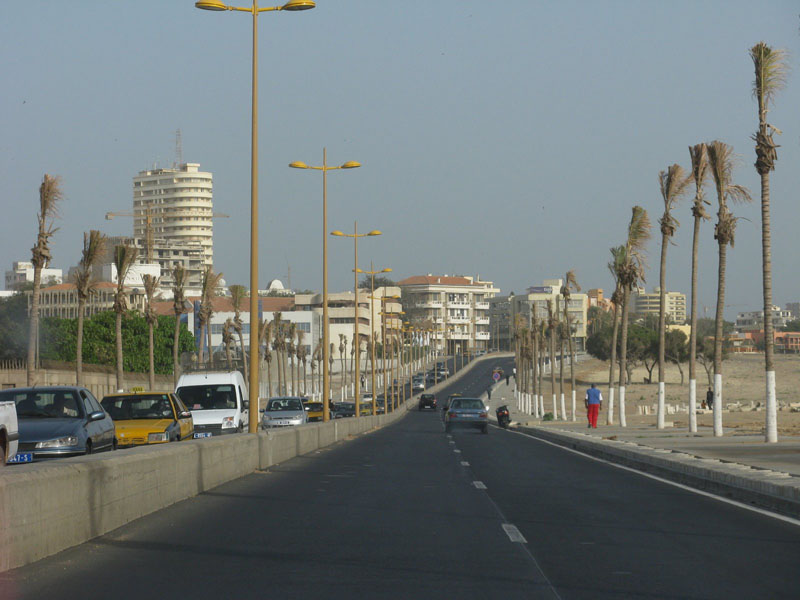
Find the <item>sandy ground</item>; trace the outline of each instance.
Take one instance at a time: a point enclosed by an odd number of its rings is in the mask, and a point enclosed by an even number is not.
[[[763,355],[736,355],[723,362],[723,405],[741,403],[741,409],[723,410],[723,426],[733,428],[742,433],[762,433],[764,428],[765,379]],[[775,359],[777,398],[781,408],[778,413],[778,429],[780,435],[800,435],[800,412],[792,412],[789,403],[800,403],[800,356],[778,355]],[[657,402],[658,391],[657,383],[647,384],[643,383],[648,371],[642,367],[633,371],[632,382],[626,387],[626,414],[629,424],[646,424],[655,423],[656,417],[652,408]],[[576,365],[576,375],[579,406],[582,410],[582,395],[585,388],[594,381],[601,389],[606,400],[608,393],[608,363],[594,359],[588,359]],[[668,364],[666,371],[666,403],[683,407],[688,406],[688,364],[682,365],[686,381],[681,385],[680,372],[674,364]],[[708,388],[708,379],[704,368],[697,364],[697,399],[699,408]],[[675,427],[688,427],[688,414],[684,411],[666,416],[667,421],[672,421]],[[699,428],[711,428],[713,424],[711,411],[697,416]],[[570,397],[569,370],[565,371],[565,393]],[[651,415],[638,415],[640,405],[651,407]],[[550,394],[549,375],[543,381],[545,398]],[[657,365],[653,372],[653,379],[657,379]],[[556,376],[556,390],[559,386],[557,371]],[[601,417],[604,422],[605,411]]]

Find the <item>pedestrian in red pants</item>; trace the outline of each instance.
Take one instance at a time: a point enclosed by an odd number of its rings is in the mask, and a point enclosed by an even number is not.
[[[585,405],[587,410],[588,428],[597,428],[597,421],[599,412],[602,408],[602,394],[593,382],[585,394]]]

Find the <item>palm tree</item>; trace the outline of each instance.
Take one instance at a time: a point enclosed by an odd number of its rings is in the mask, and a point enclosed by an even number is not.
[[[717,223],[714,236],[718,243],[719,249],[718,282],[717,301],[715,321],[714,386],[714,436],[723,436],[721,411],[722,403],[722,377],[723,313],[725,298],[725,280],[727,261],[727,245],[733,247],[735,230],[737,220],[728,208],[728,201],[739,202],[751,201],[750,193],[745,187],[732,183],[732,177],[734,158],[732,147],[720,141],[713,141],[707,145],[707,154],[710,172],[714,181],[719,206]]]
[[[755,69],[755,77],[753,91],[758,103],[758,115],[759,125],[757,133],[753,136],[757,158],[755,167],[760,176],[761,184],[762,244],[762,260],[764,319],[766,398],[765,442],[778,442],[777,429],[777,407],[774,362],[774,339],[772,317],[771,221],[770,212],[770,174],[777,159],[777,147],[772,138],[773,134],[780,131],[766,121],[770,102],[774,101],[774,96],[785,84],[788,69],[786,52],[780,49],[772,49],[762,41],[749,50]]]
[[[339,345],[340,361],[342,364],[342,388],[346,390],[347,384],[346,361],[346,356],[347,338],[344,334],[339,334]]]
[[[539,339],[541,331],[541,324],[536,314],[536,308],[534,303],[531,307],[531,339],[532,361],[532,382],[534,398],[534,402],[536,406],[535,415],[538,417],[540,413],[539,408],[540,404],[538,391],[536,386],[537,380],[537,376],[539,369]]]
[[[303,387],[302,392],[304,396],[307,395],[306,376],[305,366],[306,362],[306,353],[304,341],[305,336],[305,332],[298,328],[295,333],[296,337],[296,344],[295,344],[298,367],[298,372],[302,362],[303,374]],[[298,389],[299,385],[299,372],[298,375]]]
[[[152,305],[156,293],[160,282],[160,277],[146,274],[142,276],[147,304],[145,312],[145,318],[148,325],[149,361],[149,389],[154,391],[155,387],[154,343],[154,330],[158,324],[158,317]]]
[[[574,366],[575,360],[575,354],[572,329],[570,325],[570,318],[568,314],[568,308],[571,297],[571,290],[573,289],[577,292],[581,292],[581,288],[577,281],[574,270],[569,270],[565,276],[565,281],[560,291],[564,301],[564,318],[569,327],[568,332],[570,359],[570,364],[572,407],[572,421],[576,420],[575,412],[576,404],[576,386]]]
[[[285,363],[283,353],[283,349],[285,344],[284,327],[282,320],[282,313],[278,311],[273,314],[273,335],[272,346],[276,354],[278,381],[278,386],[279,394],[287,395]]]
[[[85,307],[89,297],[94,293],[97,281],[94,277],[94,270],[104,254],[106,238],[99,230],[91,230],[84,234],[82,256],[73,278],[75,284],[78,303],[76,350],[76,385],[82,385],[82,370],[83,360],[82,356]]]
[[[610,352],[609,383],[609,396],[607,414],[607,424],[611,426],[614,422],[614,370],[616,361],[617,343],[619,328],[619,309],[621,305],[623,297],[623,293],[620,281],[620,276],[625,257],[625,246],[617,246],[611,248],[612,260],[607,266],[613,277],[615,284],[614,292],[612,293],[611,300],[614,306],[612,336]]]
[[[284,341],[284,347],[289,365],[289,369],[291,380],[291,391],[292,395],[297,395],[295,368],[295,360],[294,362],[295,350],[294,341],[296,329],[296,324],[293,322],[289,322],[287,331],[286,332],[286,337],[289,341]]]
[[[619,377],[619,399],[620,425],[626,428],[625,399],[625,394],[627,359],[627,345],[629,296],[632,289],[637,286],[639,282],[644,282],[645,265],[644,248],[646,241],[650,239],[650,221],[645,209],[639,206],[633,206],[632,215],[628,228],[623,260],[620,270],[619,279],[623,291],[621,325],[621,339]]]
[[[568,336],[566,329],[567,325],[565,322],[559,319],[557,327],[557,330],[559,342],[559,352],[560,356],[559,363],[559,384],[560,400],[562,419],[567,420],[567,414],[565,402],[564,385],[564,352],[565,340]]]
[[[222,334],[222,341],[225,352],[226,360],[229,372],[233,370],[231,347],[233,340],[233,320],[229,318],[223,323]]]
[[[172,273],[173,277],[173,311],[175,315],[175,324],[173,340],[173,377],[174,387],[177,388],[179,373],[179,354],[180,324],[180,316],[186,311],[185,306],[186,299],[185,294],[185,287],[188,280],[188,273],[182,264],[178,263],[174,268]]]
[[[697,282],[699,238],[700,222],[710,218],[706,212],[704,205],[711,204],[704,199],[704,192],[703,188],[708,174],[708,164],[705,142],[689,147],[692,169],[692,179],[695,184],[695,197],[692,209],[692,213],[694,221],[692,255],[691,294],[691,315],[689,349],[689,420],[690,432],[697,433],[696,406],[696,361],[697,339]]]
[[[61,189],[60,178],[45,174],[39,189],[39,196],[38,231],[36,243],[32,249],[32,262],[34,270],[33,290],[31,300],[27,364],[27,383],[29,387],[35,384],[37,370],[36,357],[39,323],[39,303],[42,269],[46,267],[51,258],[49,239],[57,231],[53,227],[52,222],[57,215],[57,206],[63,196]]]
[[[313,379],[315,369],[317,372],[316,390],[320,390],[322,385],[321,376],[321,372],[320,363],[322,355],[322,349],[321,342],[318,342],[313,352],[312,357],[312,361],[311,365],[312,371],[312,379]]]
[[[127,309],[127,304],[125,294],[124,282],[131,267],[135,262],[137,254],[137,250],[134,246],[128,245],[117,245],[114,250],[113,263],[116,269],[117,275],[117,284],[116,288],[113,308],[116,315],[115,325],[116,337],[116,373],[117,389],[122,391],[124,384],[122,337],[122,318]]]
[[[273,335],[273,322],[267,321],[266,319],[260,324],[259,333],[259,347],[263,349],[263,356],[267,366],[268,391],[267,396],[272,397],[271,365],[272,359],[271,342]]]
[[[547,299],[547,313],[548,319],[547,323],[548,329],[550,368],[550,375],[552,395],[553,405],[553,416],[554,420],[558,420],[558,411],[556,390],[555,383],[555,338],[557,334],[557,327],[558,321],[554,311],[552,299]]]
[[[691,180],[691,176],[687,177],[682,167],[677,164],[673,164],[666,170],[659,173],[660,192],[664,203],[664,212],[659,221],[662,236],[660,266],[659,311],[658,378],[658,392],[657,429],[664,429],[665,397],[665,362],[666,310],[666,268],[667,248],[679,224],[671,213],[677,201],[685,192]]]
[[[201,326],[200,334],[201,338],[200,358],[202,362],[203,348],[203,324],[206,328],[206,334],[208,345],[208,364],[212,364],[213,352],[211,341],[211,323],[214,311],[213,301],[217,294],[219,283],[223,276],[223,273],[215,273],[212,266],[208,265],[204,271],[201,284],[201,305],[199,313],[199,319]]]
[[[244,345],[243,336],[243,322],[241,318],[240,305],[241,301],[247,296],[247,289],[241,285],[231,285],[229,288],[231,295],[231,299],[234,309],[234,317],[232,322],[234,330],[237,334],[241,351],[243,367],[244,379],[249,383],[248,366],[248,362]]]
[[[539,355],[538,378],[538,392],[540,403],[540,413],[543,417],[545,413],[543,390],[543,378],[545,354],[547,349],[546,322],[543,318],[539,323],[540,336],[539,337]]]

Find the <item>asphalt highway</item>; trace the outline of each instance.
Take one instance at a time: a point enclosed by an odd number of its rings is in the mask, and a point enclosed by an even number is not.
[[[243,478],[139,520],[102,537],[23,568],[0,575],[0,599],[189,597],[194,598],[671,598],[800,598],[800,527],[582,456],[515,432],[491,428],[488,436],[472,430],[444,434],[438,413],[413,411],[391,426]],[[457,390],[466,396],[484,393],[496,363],[486,362],[437,394],[440,399]]]

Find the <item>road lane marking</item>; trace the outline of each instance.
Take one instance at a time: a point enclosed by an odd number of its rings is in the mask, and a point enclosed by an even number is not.
[[[454,449],[454,453],[459,453],[460,455],[461,451],[461,450],[458,449]]]
[[[506,523],[502,523],[502,528],[509,538],[511,542],[527,544],[527,541],[521,533],[516,526]]]
[[[469,462],[465,461],[461,461],[461,465],[466,467],[470,466]]]
[[[457,443],[453,440],[450,440],[449,443],[450,444],[454,444]]]
[[[486,490],[487,488],[485,484],[483,482],[479,481],[473,481],[473,484],[476,489],[482,489]]]

